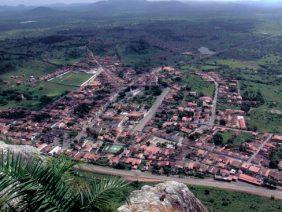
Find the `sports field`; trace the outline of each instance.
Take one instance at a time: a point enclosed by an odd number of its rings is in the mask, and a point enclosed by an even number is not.
[[[113,145],[109,146],[106,146],[104,150],[105,151],[109,153],[116,153],[120,151],[123,147],[124,146],[118,145]]]
[[[77,86],[79,86],[89,79],[89,78],[93,75],[82,72],[73,72],[73,71],[59,76],[49,81],[50,82],[66,85]]]

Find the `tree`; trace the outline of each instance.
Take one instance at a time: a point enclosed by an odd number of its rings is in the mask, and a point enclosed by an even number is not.
[[[44,106],[50,103],[53,99],[53,98],[46,95],[44,95],[38,100],[40,101],[40,105],[43,106]]]
[[[223,144],[223,136],[220,134],[218,133],[213,136],[213,141],[216,146],[219,146]]]
[[[9,152],[5,155],[2,150],[0,154],[0,210],[11,211],[100,211],[107,206],[112,192],[117,191],[126,186],[125,182],[119,178],[105,178],[97,179],[84,175],[73,168],[75,164],[64,156],[57,158],[49,158],[46,160],[42,160],[36,157],[26,158]]]
[[[246,113],[248,113],[249,112],[251,107],[250,106],[248,103],[244,102],[243,102],[241,106],[241,110],[242,110]]]
[[[269,167],[272,168],[276,169],[278,166],[279,161],[282,160],[282,147],[278,147],[280,148],[275,149],[270,152],[269,158],[270,160]]]
[[[80,118],[83,118],[88,112],[89,114],[90,109],[91,109],[89,105],[85,103],[83,103],[79,105],[74,109],[74,113]]]
[[[225,126],[226,125],[226,121],[223,119],[222,118],[219,122],[220,125]]]

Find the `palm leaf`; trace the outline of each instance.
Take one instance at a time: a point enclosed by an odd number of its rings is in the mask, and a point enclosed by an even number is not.
[[[112,191],[119,190],[126,186],[126,184],[121,178],[105,178],[97,180],[98,179],[83,177],[73,171],[74,162],[65,157],[55,158],[50,158],[44,161],[34,157],[24,160],[22,156],[8,151],[6,154],[2,151],[0,153],[0,191],[5,191],[0,193],[0,209],[7,206],[14,207],[21,210],[26,209],[33,211],[70,211],[75,208],[88,211],[93,209],[99,210],[104,207],[109,201]]]

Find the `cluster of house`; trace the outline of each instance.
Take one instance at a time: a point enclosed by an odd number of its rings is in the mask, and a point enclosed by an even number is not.
[[[5,85],[9,85],[13,84],[20,85],[24,83],[26,83],[30,85],[35,85],[35,84],[37,81],[37,77],[33,76],[30,76],[28,77],[23,74],[21,75],[12,75],[11,74],[10,79],[7,80],[3,80],[3,82]]]
[[[218,103],[219,105],[228,106],[241,106],[242,102],[242,97],[239,92],[238,87],[238,81],[233,79],[227,79],[227,80],[220,78],[218,82],[219,82],[218,95]]]
[[[245,118],[246,113],[244,111],[240,110],[227,109],[225,110],[218,110],[217,113],[217,121],[219,125],[226,126],[226,127],[242,129],[243,130],[247,128]]]
[[[81,87],[47,106],[39,111],[13,111],[4,116],[0,114],[0,139],[35,145],[42,153],[54,156],[64,153],[76,160],[122,168],[146,171],[162,174],[179,174],[203,176],[212,175],[219,180],[229,181],[240,180],[260,186],[265,178],[270,178],[282,184],[281,173],[268,168],[270,151],[281,142],[281,136],[272,136],[269,140],[269,134],[254,133],[251,140],[244,145],[244,151],[226,145],[216,146],[213,141],[215,133],[226,131],[228,127],[237,129],[238,134],[245,128],[244,121],[244,112],[237,110],[219,110],[217,116],[217,121],[226,127],[213,127],[209,124],[211,119],[213,107],[213,101],[212,97],[201,95],[180,83],[181,72],[170,67],[163,67],[152,70],[139,76],[132,68],[124,68],[115,60],[109,57],[103,58],[89,56],[103,71],[86,86]],[[221,97],[231,98],[231,105],[235,94],[235,81],[227,80],[219,87]],[[197,72],[198,75],[209,83],[220,82],[221,78],[218,74],[211,72]],[[158,98],[165,88],[170,88],[162,100]],[[14,120],[11,114],[18,113],[19,118]],[[144,123],[144,128],[138,128],[140,123]],[[124,74],[120,75],[122,68]],[[156,106],[156,110],[150,110]]]
[[[71,142],[72,137],[83,129],[85,123],[95,118],[108,103],[112,97],[112,94],[117,92],[118,88],[123,85],[117,85],[117,83],[103,72],[92,81],[88,86],[81,87],[45,107],[39,111],[24,111],[16,110],[2,111],[1,113],[4,118],[0,119],[1,126],[0,131],[2,139],[23,143],[41,141],[48,143],[58,143],[63,140]],[[83,116],[87,114],[87,118]]]
[[[270,162],[270,155],[273,150],[278,150],[282,143],[282,136],[280,135],[273,135],[271,139],[266,143],[264,144],[257,154],[253,158],[251,162],[258,165],[266,167],[268,167]],[[278,163],[278,169],[281,170],[282,170],[282,161],[281,159]]]
[[[151,121],[151,123],[147,125],[146,130],[148,132],[155,132],[160,131],[160,132],[169,134],[172,133],[176,134],[179,133],[185,136],[189,135],[200,124],[207,124],[210,120],[211,113],[212,109],[212,98],[208,96],[204,96],[200,97],[198,93],[194,91],[187,90],[186,86],[178,86],[176,85],[171,88],[169,92],[166,96],[162,104],[159,108],[155,116]]]
[[[249,162],[250,156],[229,151],[223,151],[215,147],[212,142],[212,136],[213,128],[200,134],[196,140],[186,138],[179,142],[177,142],[156,136],[150,133],[125,131],[120,135],[124,138],[121,142],[116,142],[99,137],[95,140],[86,140],[80,144],[76,144],[74,148],[66,150],[65,153],[77,160],[99,164],[108,165],[117,168],[129,169],[145,171],[161,174],[178,174],[193,175],[198,174],[198,176],[213,175],[216,179],[230,182],[239,180],[256,185],[262,185],[265,178],[269,178],[274,180],[280,184],[282,183],[282,177],[281,172],[266,167],[260,164]],[[59,147],[51,147],[46,144],[41,144],[37,147],[43,152],[50,155],[59,154],[64,151]],[[257,141],[256,139],[264,139],[264,136],[258,135],[252,143],[253,146],[259,145],[263,144],[263,140]],[[268,143],[276,142],[277,136],[273,136],[272,140]],[[264,150],[259,151],[261,154]]]
[[[247,128],[245,118],[245,112],[240,109],[240,105],[241,106],[243,102],[242,97],[239,90],[238,81],[233,79],[223,79],[222,77],[218,76],[218,81],[217,81],[219,85],[218,90],[217,112],[217,115],[218,113],[217,120],[218,124],[232,128],[245,129]]]

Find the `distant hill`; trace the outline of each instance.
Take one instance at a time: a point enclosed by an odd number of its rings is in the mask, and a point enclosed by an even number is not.
[[[28,19],[36,19],[49,18],[47,17],[53,18],[63,16],[67,14],[68,12],[67,13],[62,10],[56,8],[46,7],[36,7],[31,9],[30,9],[23,12],[18,16],[19,18]]]
[[[72,7],[72,9],[77,9],[84,12],[89,13],[95,14],[97,16],[101,15],[104,16],[110,15],[135,14],[160,14],[164,15],[177,14],[179,15],[184,14],[184,16],[187,12],[206,11],[211,11],[209,12],[227,10],[232,11],[235,9],[233,8],[245,10],[254,7],[249,5],[239,3],[225,2],[208,2],[190,1],[186,2],[180,1],[167,1],[161,0],[157,1],[137,0],[107,0],[101,1],[91,4],[87,5],[81,5],[76,7]]]
[[[57,10],[47,7],[38,7],[34,8],[28,11],[30,13],[37,14],[48,13],[52,13],[56,11]]]
[[[149,16],[184,16],[188,14],[200,14],[205,15],[209,13],[211,15],[218,12],[226,11],[231,14],[235,15],[239,12],[244,13],[254,12],[254,9],[258,9],[260,5],[254,4],[224,2],[212,2],[190,1],[186,2],[178,1],[166,1],[162,0],[158,1],[136,0],[105,0],[90,4],[79,4],[67,5],[61,4],[50,5],[47,7],[40,7],[32,8],[23,6],[15,7],[0,7],[0,18],[4,13],[9,14],[11,19],[41,19],[41,21],[45,21],[49,18],[55,21],[65,20],[65,18],[75,20],[80,19],[91,19],[109,17],[114,16],[137,15],[146,17]]]
[[[183,10],[183,7],[187,9],[187,5],[184,3],[176,1],[166,1],[152,2],[144,0],[109,0],[107,1],[102,1],[88,5],[85,9],[89,11],[95,11],[97,15],[98,14],[107,14],[134,13],[138,13],[136,14],[143,13],[166,12],[170,12],[176,9],[181,10]]]

